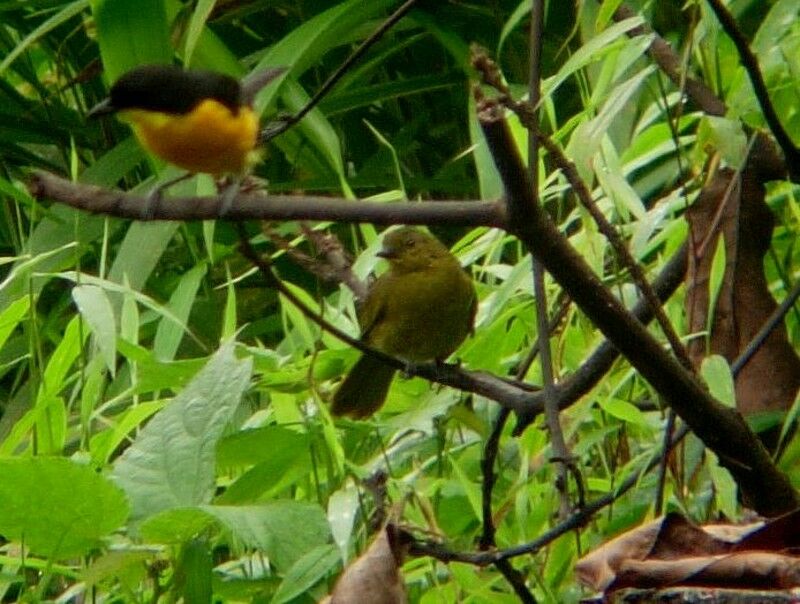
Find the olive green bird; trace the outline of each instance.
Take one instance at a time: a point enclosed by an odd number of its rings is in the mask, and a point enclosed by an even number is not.
[[[417,363],[434,360],[442,361],[454,352],[472,330],[478,300],[472,280],[445,246],[434,237],[409,227],[404,227],[386,234],[379,256],[388,260],[391,267],[372,284],[359,310],[358,317],[362,332],[361,339],[371,347],[410,363]],[[345,378],[333,397],[332,412],[335,416],[345,415],[358,419],[366,418],[376,412],[383,404],[396,370],[370,355],[362,355]]]

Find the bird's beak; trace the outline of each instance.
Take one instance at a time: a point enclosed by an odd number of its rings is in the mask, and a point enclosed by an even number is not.
[[[92,108],[90,110],[87,114],[87,118],[95,118],[100,116],[109,114],[113,113],[117,110],[113,105],[110,98],[106,98]]]
[[[275,68],[267,68],[251,74],[241,81],[242,99],[243,104],[250,105],[254,102],[256,94],[271,82],[284,74],[288,69],[284,67],[277,67]]]
[[[397,257],[397,250],[389,247],[385,247],[378,252],[377,252],[376,256],[386,259],[392,259]]]

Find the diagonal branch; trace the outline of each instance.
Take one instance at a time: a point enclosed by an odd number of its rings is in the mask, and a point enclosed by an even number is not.
[[[743,65],[750,79],[754,92],[770,130],[784,154],[789,172],[794,180],[800,179],[800,151],[791,138],[781,122],[773,105],[756,57],[734,19],[732,15],[719,0],[707,0],[724,30],[734,43]]]
[[[709,395],[702,384],[674,358],[667,353],[640,322],[636,320],[610,292],[552,222],[542,208],[533,203],[525,169],[507,126],[500,106],[493,102],[482,100],[479,107],[479,118],[488,144],[506,190],[510,229],[543,264],[587,316],[668,403],[710,449],[717,453],[723,466],[729,470],[751,504],[763,515],[772,516],[794,509],[800,500],[787,478],[773,464],[767,451],[738,413],[724,406]]]
[[[648,25],[645,24],[631,29],[626,33],[630,37],[635,37],[643,35],[653,35],[653,40],[647,51],[662,71],[673,83],[679,90],[685,90],[687,96],[694,104],[706,114],[716,116],[724,116],[726,112],[726,106],[705,83],[684,73],[680,56],[673,50],[669,43],[653,31]],[[637,12],[625,4],[621,4],[613,14],[613,19],[618,22],[637,16]]]

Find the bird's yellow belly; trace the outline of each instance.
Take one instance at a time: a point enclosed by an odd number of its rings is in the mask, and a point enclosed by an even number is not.
[[[235,116],[228,107],[213,100],[205,100],[184,116],[141,110],[126,110],[123,116],[132,123],[135,133],[144,146],[163,159],[190,172],[208,173],[216,176],[243,172],[257,157],[256,147],[258,134],[258,119],[249,107],[242,107]]]
[[[433,272],[417,275],[410,275],[394,280],[392,290],[393,297],[388,301],[385,319],[376,326],[368,342],[386,353],[414,362],[446,359],[461,343],[471,330],[471,318],[474,290],[468,278],[458,268],[453,271]]]

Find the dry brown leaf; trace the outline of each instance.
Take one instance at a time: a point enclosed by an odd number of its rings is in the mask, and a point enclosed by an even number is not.
[[[585,556],[577,563],[575,568],[578,579],[583,584],[595,590],[604,590],[613,583],[619,572],[631,561],[641,561],[651,558],[666,560],[699,554],[720,553],[729,551],[733,545],[729,541],[720,539],[689,522],[678,514],[670,514],[631,530],[617,537]]]
[[[686,586],[753,589],[786,589],[800,586],[800,561],[797,557],[767,552],[744,552],[726,555],[682,558],[677,560],[648,560],[644,561],[632,560],[624,563],[615,581],[608,588],[608,592],[628,587],[649,588],[659,588],[678,585]]]
[[[777,177],[770,168],[775,162],[772,148],[759,139],[754,146],[747,165],[740,176],[730,169],[721,169],[710,181],[686,214],[690,229],[690,245],[686,303],[690,332],[706,331],[709,303],[709,282],[713,258],[721,234],[724,238],[726,266],[711,325],[710,350],[706,350],[706,338],[696,338],[690,343],[689,353],[697,367],[708,354],[720,354],[731,362],[741,353],[777,306],[769,291],[763,267],[763,260],[770,244],[774,220],[771,212],[765,203],[764,181]],[[744,415],[756,412],[789,409],[800,386],[800,359],[788,341],[784,326],[779,325],[749,362],[740,371],[735,382],[737,407]]]
[[[591,588],[609,593],[625,588],[659,588],[682,586],[747,589],[786,589],[800,586],[800,557],[793,555],[800,544],[800,511],[785,515],[766,524],[758,523],[745,526],[716,524],[703,527],[695,526],[679,515],[673,514],[632,530],[614,539],[583,558],[575,567],[580,581]]]
[[[322,600],[331,604],[404,604],[408,602],[402,575],[400,570],[408,543],[405,533],[389,522],[380,532],[365,552],[344,570],[328,600]]]

